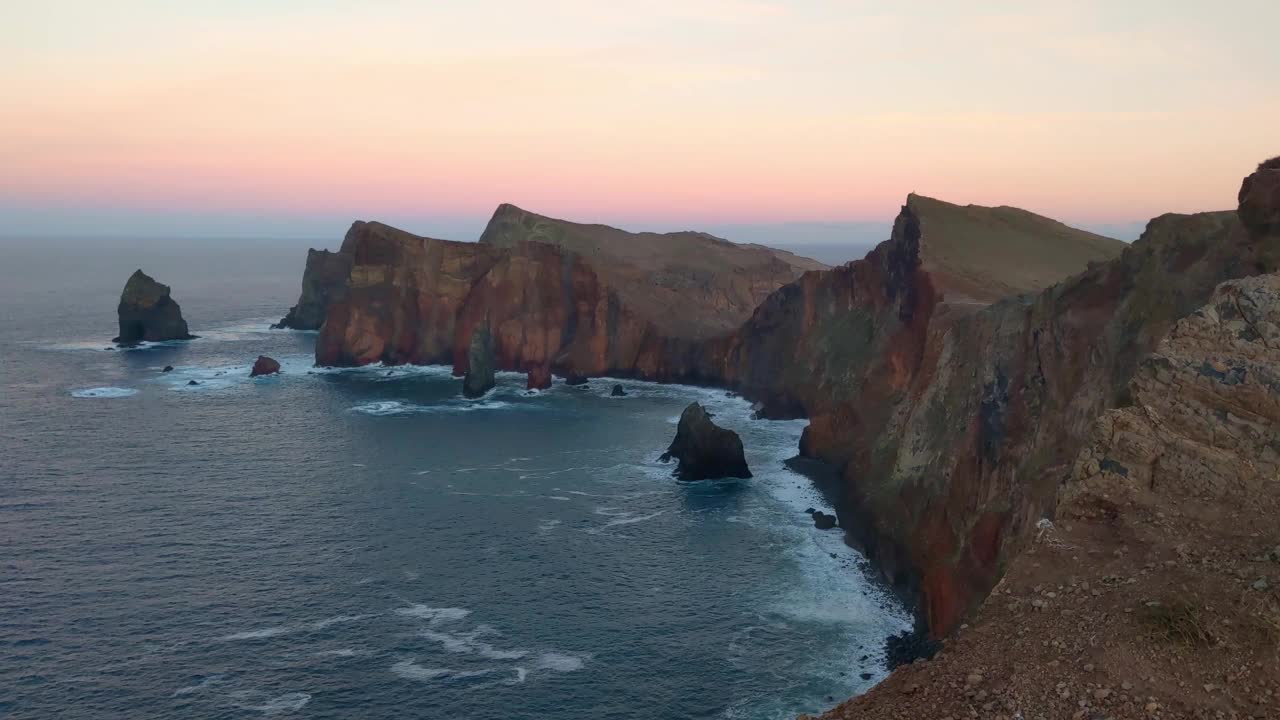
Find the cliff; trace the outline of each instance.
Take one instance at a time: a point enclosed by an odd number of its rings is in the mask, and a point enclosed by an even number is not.
[[[177,302],[172,299],[170,287],[158,282],[139,269],[128,278],[117,307],[119,334],[112,341],[124,345],[130,345],[145,341],[150,342],[193,339]]]
[[[345,298],[346,284],[353,262],[353,254],[345,244],[338,252],[309,249],[303,276],[301,294],[298,301],[274,327],[284,329],[317,330],[323,325],[327,306]]]
[[[1233,212],[1161,217],[1152,221],[1141,238],[1118,255],[1039,293],[1010,297],[986,306],[951,301],[948,291],[965,272],[943,262],[929,218],[909,202],[895,227],[894,238],[861,262],[791,285],[772,297],[734,339],[725,368],[741,368],[740,386],[786,409],[800,408],[811,420],[802,440],[801,453],[839,465],[844,476],[842,522],[895,585],[915,596],[929,632],[937,638],[946,635],[985,597],[1041,518],[1053,515],[1059,489],[1096,416],[1126,400],[1126,387],[1142,357],[1151,352],[1176,320],[1206,302],[1218,282],[1276,269],[1278,244],[1242,226]]]
[[[1280,709],[1280,666],[1274,660],[1280,645],[1280,533],[1274,521],[1280,509],[1280,275],[1270,274],[1221,283],[1205,304],[1176,322],[1152,352],[1138,362],[1122,406],[1107,410],[1088,424],[1082,448],[1065,468],[1054,521],[1039,523],[1025,552],[1014,559],[1005,578],[969,622],[933,660],[905,666],[868,694],[840,705],[824,716],[830,720],[914,717],[1143,718],[1274,717]],[[1266,224],[1248,224],[1256,232]]]
[[[820,263],[754,246],[740,246],[703,234],[638,235],[602,226],[584,226],[545,218],[503,205],[478,244],[422,238],[378,223],[355,222],[337,255],[348,257],[351,265],[341,286],[325,284],[314,271],[298,307],[306,306],[308,286],[326,286],[329,300],[316,350],[319,365],[358,365],[370,362],[452,364],[460,374],[467,369],[467,349],[473,329],[488,316],[497,368],[542,374],[551,369],[563,374],[683,377],[692,373],[695,342],[721,334],[742,323],[769,293]]]

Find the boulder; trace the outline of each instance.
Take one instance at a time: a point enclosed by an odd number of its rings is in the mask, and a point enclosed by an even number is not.
[[[261,354],[255,361],[249,377],[254,377],[279,373],[280,369],[280,363],[272,358]]]
[[[479,398],[495,386],[495,361],[491,334],[487,323],[475,327],[472,332],[468,355],[468,367],[463,384],[463,395],[468,398]]]
[[[666,461],[674,457],[679,463],[674,473],[680,480],[690,481],[731,477],[736,478],[748,478],[752,477],[745,459],[741,440],[735,432],[715,425],[700,404],[692,403],[682,413],[675,438],[662,459]]]
[[[187,384],[189,386],[195,386],[200,384],[195,380],[189,380]]]
[[[812,515],[815,528],[822,530],[834,529],[837,525],[837,519],[835,515],[827,514],[820,511],[815,511]]]
[[[570,386],[575,386],[580,387],[588,384],[588,377],[574,373],[570,373],[565,379],[565,385]]]
[[[170,297],[170,287],[158,282],[139,269],[129,277],[122,292],[118,307],[119,335],[112,341],[122,345],[133,345],[145,341],[152,342],[193,339],[183,318],[178,303]]]
[[[166,365],[162,370],[163,373],[168,373],[173,371],[174,367],[171,365]]]
[[[615,384],[612,389],[611,396],[616,397],[625,397],[627,394],[622,385],[620,384]]]
[[[545,365],[539,365],[532,368],[528,371],[527,382],[527,390],[542,390],[550,388],[552,384],[552,374],[549,366]]]

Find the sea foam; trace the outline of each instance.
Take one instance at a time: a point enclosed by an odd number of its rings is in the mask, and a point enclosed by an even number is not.
[[[137,394],[138,390],[130,388],[114,387],[95,387],[73,390],[69,393],[72,397],[81,398],[101,398],[105,399],[129,397]]]

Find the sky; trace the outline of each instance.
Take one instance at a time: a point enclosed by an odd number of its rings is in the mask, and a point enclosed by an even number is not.
[[[498,203],[509,202],[547,215],[647,229],[720,228],[805,240],[885,227],[910,191],[962,203],[1019,206],[1081,226],[1125,234],[1155,214],[1233,208],[1240,181],[1260,160],[1280,153],[1280,54],[1274,42],[1280,7],[1274,0],[981,1],[741,0],[421,0],[194,0],[151,2],[140,0],[0,1],[0,235],[340,236],[352,219],[382,219],[425,234],[471,240]]]

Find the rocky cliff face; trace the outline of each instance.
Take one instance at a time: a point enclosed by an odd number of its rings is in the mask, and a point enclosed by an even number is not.
[[[302,330],[317,330],[323,325],[327,307],[331,304],[341,301],[345,296],[347,282],[353,263],[353,255],[344,240],[343,248],[337,252],[309,248],[302,283],[302,290],[298,301],[274,327]]]
[[[687,377],[694,372],[697,342],[741,323],[767,294],[815,264],[795,257],[794,264],[763,248],[739,246],[695,233],[644,236],[659,245],[680,248],[667,254],[636,250],[638,236],[601,226],[580,226],[501,208],[480,243],[460,243],[420,237],[376,223],[355,223],[338,254],[350,257],[351,265],[341,289],[331,289],[316,358],[321,365],[358,365],[373,362],[451,364],[460,375],[467,370],[467,350],[473,330],[488,317],[497,368],[529,372],[531,387],[546,387],[552,370],[567,375],[631,375],[647,377]],[[596,243],[590,253],[577,252],[588,241]]]
[[[1066,469],[1054,521],[1039,523],[1033,538],[977,613],[932,661],[904,666],[868,694],[833,709],[823,718],[869,720],[909,717],[1159,717],[1164,718],[1275,717],[1280,671],[1274,657],[1280,642],[1280,530],[1274,521],[1280,509],[1280,275],[1271,274],[1223,282],[1205,304],[1176,322],[1163,340],[1138,365],[1120,406],[1104,412],[1089,425],[1083,447]]]
[[[112,340],[125,346],[145,341],[150,342],[192,339],[178,303],[172,299],[169,286],[159,283],[139,269],[130,276],[123,290],[118,306],[118,317],[119,335]]]
[[[982,308],[952,303],[941,289],[953,283],[946,266],[928,258],[928,222],[907,205],[891,240],[861,263],[785,288],[761,308],[730,350],[728,367],[743,367],[742,383],[784,406],[799,405],[812,420],[802,440],[802,452],[843,466],[845,499],[841,512],[854,518],[844,523],[896,584],[915,592],[931,633],[947,634],[988,592],[1039,519],[1053,514],[1058,491],[1096,418],[1107,409],[1128,402],[1127,387],[1140,359],[1153,350],[1175,321],[1206,302],[1222,280],[1276,270],[1280,247],[1264,223],[1243,224],[1230,212],[1153,219],[1143,237],[1111,261],[1099,264],[1038,294],[1012,297]],[[1250,187],[1266,187],[1256,175]]]

